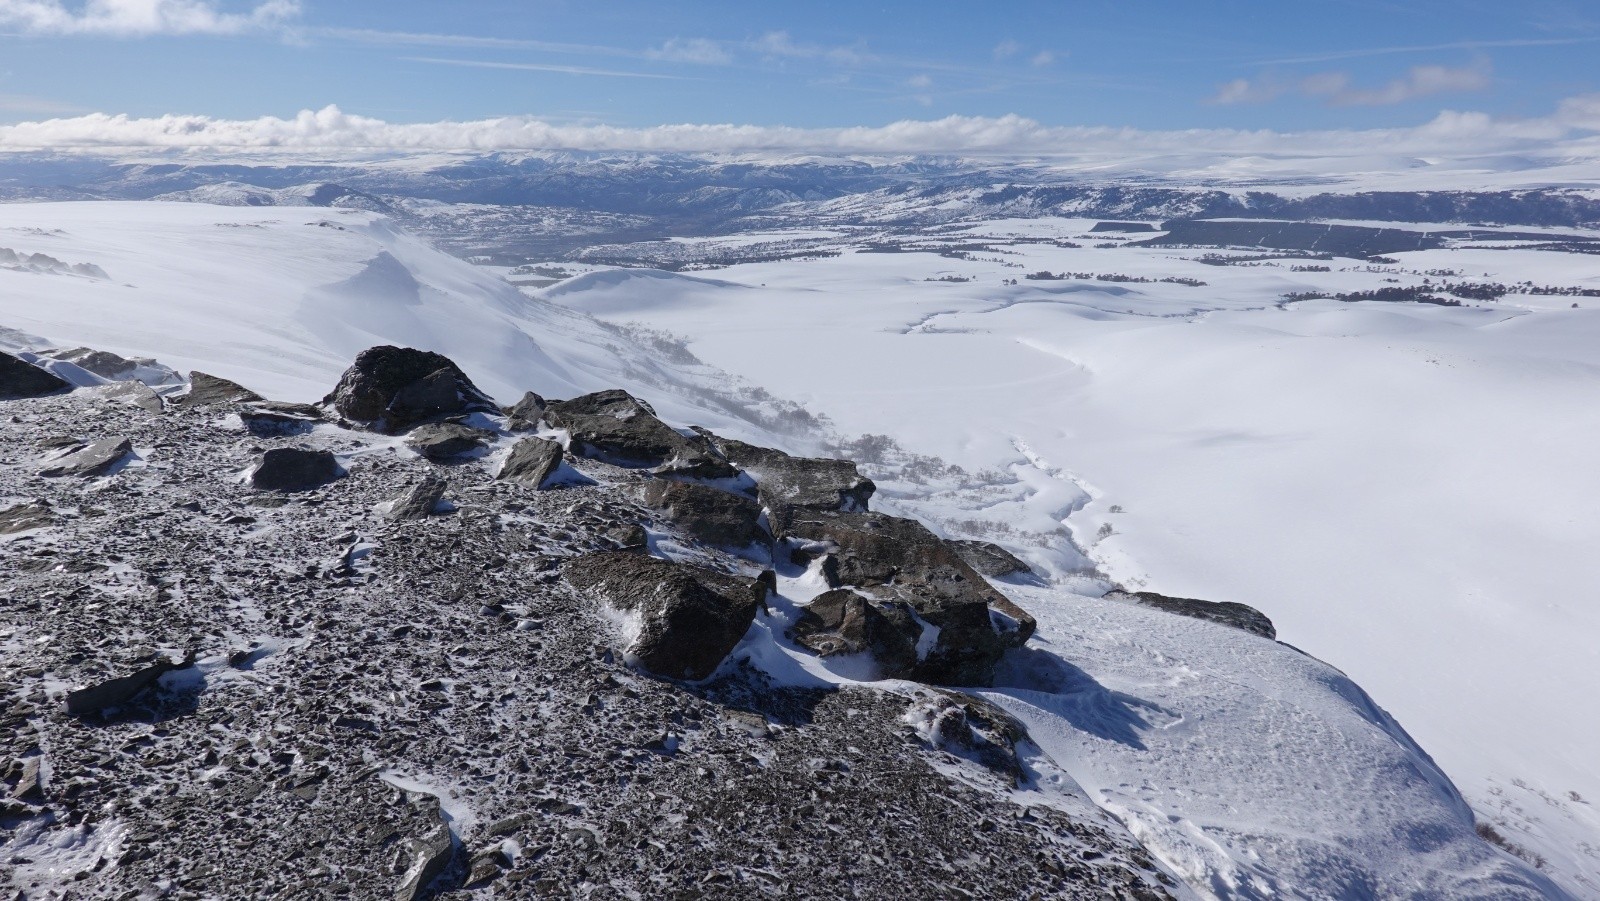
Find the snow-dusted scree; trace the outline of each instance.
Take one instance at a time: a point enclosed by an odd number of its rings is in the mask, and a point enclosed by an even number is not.
[[[25,897],[704,897],[1153,898],[1198,896],[1560,897],[1534,869],[1481,841],[1456,790],[1393,720],[1339,673],[1265,636],[1272,625],[1249,608],[1089,600],[1046,588],[997,548],[949,545],[915,521],[870,511],[873,487],[850,462],[802,458],[670,424],[622,390],[497,408],[460,367],[439,354],[386,345],[363,351],[320,406],[271,402],[242,385],[201,373],[158,392],[137,382],[80,387],[29,375],[44,365],[0,356],[7,389],[0,440],[0,653],[3,877]],[[968,558],[1012,581],[987,581]]]

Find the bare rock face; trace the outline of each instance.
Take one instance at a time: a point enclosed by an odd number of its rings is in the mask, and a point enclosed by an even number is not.
[[[924,630],[905,605],[879,602],[849,588],[839,588],[823,593],[806,606],[793,629],[793,638],[822,657],[869,652],[879,665],[882,678],[910,679],[914,677],[918,664],[918,644]]]
[[[294,492],[314,489],[340,478],[344,474],[334,454],[330,451],[299,448],[272,448],[263,454],[250,475],[250,486],[260,490]]]
[[[432,473],[428,473],[416,484],[394,501],[389,513],[391,517],[398,519],[421,519],[432,515],[438,507],[448,486],[445,481]]]
[[[1187,598],[1171,597],[1148,591],[1130,592],[1117,590],[1104,595],[1107,599],[1122,600],[1180,615],[1205,620],[1256,634],[1269,639],[1276,639],[1275,627],[1269,618],[1253,607],[1235,602],[1216,602]]]
[[[221,406],[263,401],[262,397],[254,392],[232,381],[193,370],[190,374],[191,390],[179,399],[182,404],[189,407]]]
[[[935,684],[980,685],[992,681],[994,666],[1007,649],[1020,646],[1034,633],[1035,619],[989,585],[942,540],[915,521],[881,514],[791,508],[780,520],[781,534],[830,549],[838,568],[834,577],[841,585],[862,588],[881,608],[891,603],[901,603],[939,631],[936,639],[913,668],[911,678]]]
[[[701,435],[707,438],[722,455],[757,480],[761,503],[771,511],[778,512],[787,507],[866,512],[876,487],[872,481],[860,475],[854,461],[796,457],[779,450],[761,447],[732,439],[718,437],[700,429]]]
[[[191,654],[182,661],[161,660],[125,676],[114,678],[67,693],[66,703],[68,713],[75,716],[82,716],[127,704],[142,692],[156,684],[160,677],[171,671],[194,665],[195,656]]]
[[[70,390],[72,386],[69,382],[42,368],[33,365],[13,355],[0,352],[0,400],[4,400],[37,397]]]
[[[11,505],[0,510],[0,535],[11,534],[49,526],[56,521],[55,515],[48,505],[32,501]]]
[[[636,634],[624,652],[629,660],[649,672],[669,678],[694,681],[708,678],[745,634],[764,599],[769,582],[760,579],[754,583],[701,568],[679,564],[627,551],[610,551],[586,555],[567,564],[563,571],[568,581],[636,620]]]
[[[447,460],[483,449],[492,435],[488,432],[454,423],[426,423],[414,429],[407,435],[406,444],[429,460],[440,461]]]
[[[733,478],[738,472],[701,437],[686,437],[657,418],[649,405],[620,390],[607,390],[570,400],[550,403],[544,417],[553,425],[567,430],[571,437],[571,449],[576,454],[623,466],[657,467],[660,472],[707,479]]]
[[[322,400],[344,418],[381,431],[397,432],[424,421],[475,412],[498,413],[498,409],[450,359],[437,353],[385,345],[364,350],[342,377],[335,390]]]
[[[131,442],[125,438],[112,438],[98,441],[55,461],[40,470],[40,475],[51,478],[66,477],[90,478],[104,474],[113,468],[132,452]]]
[[[516,444],[496,477],[537,489],[559,468],[563,458],[563,449],[559,443],[530,436],[521,440]]]
[[[544,417],[548,402],[536,393],[529,391],[513,406],[504,410],[509,419],[509,427],[513,430],[530,430],[535,428]]]
[[[771,538],[760,523],[761,507],[754,500],[707,486],[658,478],[645,483],[638,490],[639,499],[663,519],[704,544],[733,549],[744,549],[754,544],[770,546]]]
[[[959,556],[970,566],[983,575],[994,578],[1000,578],[1031,573],[1032,569],[1029,565],[1001,547],[990,542],[975,540],[953,540],[949,543]]]

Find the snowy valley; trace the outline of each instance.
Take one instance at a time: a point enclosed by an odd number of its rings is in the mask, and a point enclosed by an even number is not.
[[[1600,735],[1591,677],[1600,658],[1599,473],[1590,459],[1600,428],[1600,198],[1565,168],[1448,175],[1408,192],[1397,178],[1101,177],[971,161],[612,159],[578,154],[284,166],[37,159],[8,166],[0,215],[0,350],[76,389],[0,401],[1,649],[10,741],[0,879],[27,897],[228,896],[204,864],[259,869],[297,846],[283,836],[230,845],[173,810],[262,808],[319,836],[287,891],[418,897],[831,897],[906,883],[930,897],[1577,898],[1600,896]],[[700,679],[663,679],[640,649],[653,629],[580,561],[618,549],[762,586],[746,627]],[[982,571],[983,639],[1008,643],[972,681],[932,667],[957,629],[893,607],[896,579],[852,578],[828,559],[891,554],[857,533],[913,528],[933,534],[902,542],[959,573],[952,542],[990,542],[1010,564]],[[400,429],[367,427],[332,400],[354,360],[385,344],[443,354],[493,405],[450,411],[474,444],[440,464]],[[818,510],[777,496],[781,468],[742,445],[853,462],[876,489]],[[758,540],[738,547],[706,538],[652,499],[655,482],[737,496]],[[585,445],[586,415],[663,425],[693,452],[634,466]],[[173,670],[116,716],[69,717],[67,693],[161,656]],[[291,446],[329,451],[343,476],[283,495],[250,484],[266,453]],[[815,623],[832,603],[911,641],[898,669],[879,645],[823,654]],[[113,467],[60,479],[39,472],[105,438],[132,439]],[[1161,609],[1163,598],[1248,605],[1276,633]],[[559,444],[543,477],[515,484],[504,475],[532,437]],[[715,878],[674,872],[652,845],[703,853]],[[448,482],[413,520],[393,511],[433,474]],[[64,798],[129,796],[91,816]],[[237,384],[204,402],[195,371]],[[94,643],[98,620],[126,651],[125,660]],[[373,816],[394,821],[387,843],[365,841]],[[109,370],[79,348],[144,362]]]

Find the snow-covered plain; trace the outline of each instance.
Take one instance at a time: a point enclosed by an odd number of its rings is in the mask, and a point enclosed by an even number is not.
[[[806,451],[827,439],[753,384],[830,416],[838,434],[889,434],[908,452],[937,455],[962,472],[884,468],[884,507],[916,514],[952,535],[988,534],[1025,555],[1055,580],[1050,587],[1004,586],[1042,621],[1039,638],[990,697],[1028,722],[1042,751],[1074,781],[1059,793],[1090,798],[1124,821],[1198,896],[1561,896],[1540,872],[1476,839],[1467,805],[1398,724],[1418,739],[1486,821],[1545,861],[1546,873],[1576,896],[1597,892],[1600,783],[1586,754],[1598,745],[1591,685],[1600,621],[1586,592],[1600,581],[1583,549],[1600,535],[1588,449],[1600,427],[1594,404],[1596,314],[1554,297],[1484,309],[1312,302],[1275,307],[1285,290],[1380,288],[1384,273],[1202,266],[1193,251],[1015,244],[1000,263],[904,252],[737,266],[694,278],[656,273],[586,273],[532,298],[360,211],[122,203],[0,206],[0,244],[102,269],[109,278],[0,269],[0,327],[219,374],[283,400],[317,400],[362,347],[399,342],[447,353],[499,400],[622,387],[648,397],[668,420]],[[1083,596],[1100,586],[1066,530],[1107,575],[1131,587],[1255,604],[1276,621],[1282,638],[1347,671],[1398,723],[1335,671],[1253,636]],[[1539,271],[1497,277],[1600,287],[1590,259],[1538,252]],[[1192,277],[1209,284],[1002,281],[1038,269]],[[1009,234],[1076,236],[1089,223],[1057,221],[981,225],[996,244]],[[683,334],[704,365],[656,333],[601,324],[589,315]],[[1400,269],[1458,266],[1448,250],[1405,256]],[[1465,251],[1485,269],[1523,260],[1522,252]]]

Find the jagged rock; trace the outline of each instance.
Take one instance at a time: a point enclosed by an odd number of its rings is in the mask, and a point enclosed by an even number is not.
[[[174,401],[189,407],[219,406],[263,401],[261,396],[232,381],[197,371],[190,371],[191,391]]]
[[[420,839],[414,838],[408,842],[411,852],[412,860],[395,895],[396,901],[417,901],[428,896],[428,889],[450,864],[454,856],[454,839],[447,825],[441,822]]]
[[[18,781],[9,794],[11,800],[31,803],[43,800],[42,756],[33,756],[22,759],[20,776]]]
[[[992,587],[945,542],[913,520],[878,514],[791,508],[780,516],[782,534],[810,544],[801,556],[815,556],[823,548],[836,556],[840,584],[867,589],[881,605],[894,601],[907,605],[917,616],[939,629],[937,641],[923,654],[911,677],[934,684],[984,685],[992,679],[995,664],[1007,649],[1021,645],[1031,636],[1036,625],[1033,618]]]
[[[440,504],[447,486],[446,481],[429,472],[422,480],[394,501],[389,514],[392,518],[403,519],[425,518],[433,514]]]
[[[70,362],[100,377],[117,381],[125,380],[131,377],[137,366],[135,362],[109,352],[82,347],[52,351],[45,354],[53,359]]]
[[[514,862],[504,849],[504,843],[500,842],[482,849],[472,855],[468,865],[469,874],[466,880],[466,886],[477,886],[482,885],[499,877],[503,871],[512,867]]]
[[[632,663],[652,673],[674,679],[699,680],[710,676],[744,635],[766,595],[768,581],[751,582],[701,568],[671,562],[627,551],[610,551],[586,555],[568,563],[563,570],[568,581],[636,620],[635,634],[624,655]]]
[[[759,522],[762,513],[760,505],[750,499],[708,486],[663,479],[647,481],[638,489],[637,496],[645,505],[658,513],[664,520],[705,544],[736,549],[746,548],[753,544],[770,545],[771,538]]]
[[[657,418],[647,404],[620,390],[608,390],[565,401],[550,402],[545,417],[552,425],[567,430],[572,439],[570,447],[575,454],[599,459],[616,465],[658,467],[659,472],[698,478],[732,478],[738,472],[717,454],[706,439],[686,437]]]
[[[995,578],[1003,578],[1014,575],[1032,573],[1031,567],[1026,563],[999,546],[990,542],[975,540],[953,540],[949,542],[959,556],[970,566],[983,575]]]
[[[645,550],[648,546],[649,540],[647,531],[638,523],[631,523],[618,526],[607,531],[604,537],[611,542],[619,549]]]
[[[251,434],[260,437],[278,437],[308,433],[323,419],[322,411],[311,405],[264,401],[246,404],[239,412],[242,423]]]
[[[489,432],[454,423],[426,423],[414,429],[407,435],[406,444],[424,457],[436,461],[446,460],[483,449],[491,436]]]
[[[336,480],[344,474],[334,454],[330,451],[299,448],[273,448],[263,454],[250,474],[250,483],[255,489],[288,492],[310,490]]]
[[[912,678],[918,663],[918,644],[924,630],[905,606],[894,603],[878,603],[847,587],[827,591],[812,600],[803,610],[792,631],[792,636],[798,643],[823,657],[869,652],[878,664],[883,678]]]
[[[537,489],[559,468],[563,458],[563,449],[558,443],[534,437],[522,439],[515,445],[496,477]]]
[[[71,383],[48,371],[7,353],[0,352],[0,400],[18,399],[43,396],[72,389]]]
[[[154,685],[160,677],[171,671],[187,668],[194,665],[195,655],[191,651],[182,661],[161,660],[126,676],[115,678],[67,693],[66,707],[69,714],[79,716],[99,712],[107,708],[122,706],[146,689]]]
[[[37,502],[25,502],[0,510],[0,534],[11,534],[51,525],[55,519],[53,512],[48,506]]]
[[[475,412],[498,413],[498,409],[453,362],[443,355],[427,351],[385,345],[370,348],[360,353],[335,388],[323,401],[346,419],[388,431],[400,431],[418,422]]]
[[[536,428],[539,422],[543,419],[547,405],[545,399],[530,390],[515,404],[504,411],[509,419],[509,427],[514,430],[528,430]]]
[[[830,510],[867,511],[876,486],[871,480],[860,475],[855,463],[847,460],[795,457],[775,449],[761,447],[732,439],[718,437],[705,430],[697,430],[728,460],[757,480],[761,503],[770,510],[777,511],[789,506]]]
[[[131,442],[124,437],[99,440],[54,462],[40,470],[40,475],[51,478],[73,476],[84,478],[99,476],[110,470],[132,452]]]
[[[1219,602],[1167,596],[1147,591],[1131,592],[1116,590],[1105,594],[1106,599],[1126,601],[1176,614],[1209,621],[1256,634],[1269,639],[1276,639],[1275,627],[1269,618],[1253,607],[1235,602]]]

